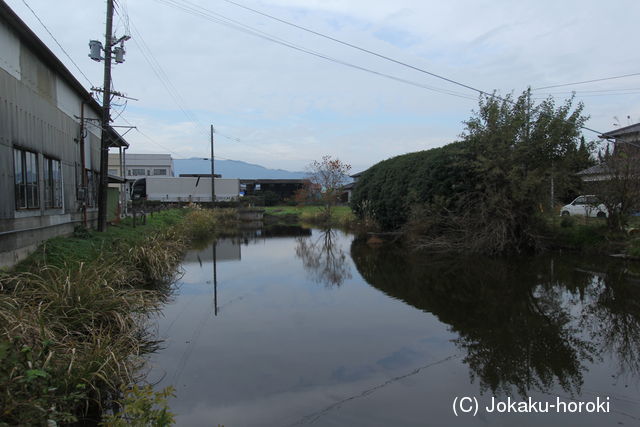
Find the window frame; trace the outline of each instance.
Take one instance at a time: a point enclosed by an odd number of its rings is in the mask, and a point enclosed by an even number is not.
[[[14,205],[16,210],[33,210],[40,209],[39,174],[39,168],[38,153],[18,146],[13,146],[13,152],[14,156],[13,160],[14,172]],[[33,176],[33,168],[35,168],[35,176]]]
[[[45,209],[59,209],[63,208],[63,190],[62,163],[59,159],[45,155],[43,157],[43,171],[44,193],[44,205]],[[56,168],[52,167],[57,164],[57,180],[55,176],[56,172]]]

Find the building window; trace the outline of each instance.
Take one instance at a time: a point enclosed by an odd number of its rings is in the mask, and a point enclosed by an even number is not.
[[[167,173],[166,169],[153,169],[153,175],[156,176],[160,175],[162,176],[166,176],[167,174]]]
[[[14,172],[15,194],[16,209],[30,209],[39,207],[38,180],[38,169],[37,154],[29,151],[14,148]]]
[[[118,170],[116,169],[108,169],[108,173],[109,175],[118,176],[119,174]]]
[[[129,175],[138,176],[144,176],[146,173],[145,169],[130,169],[129,171]]]
[[[53,159],[45,156],[44,158],[43,169],[45,197],[45,208],[62,208],[62,181],[61,164],[59,160]]]

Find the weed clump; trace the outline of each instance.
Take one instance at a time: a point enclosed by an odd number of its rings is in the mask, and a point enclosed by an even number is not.
[[[126,221],[102,234],[80,229],[70,238],[54,238],[47,242],[31,257],[13,271],[0,273],[0,425],[40,425],[78,422],[90,412],[97,413],[120,395],[122,391],[139,380],[139,372],[144,363],[142,356],[158,346],[148,328],[148,319],[172,294],[171,284],[188,243],[196,236],[214,232],[223,224],[231,224],[232,212],[221,210],[217,212],[185,209],[156,213],[145,226],[133,228]]]

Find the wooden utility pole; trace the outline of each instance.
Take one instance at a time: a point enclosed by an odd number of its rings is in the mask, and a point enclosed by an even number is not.
[[[104,75],[101,136],[100,165],[100,173],[98,197],[98,221],[97,228],[99,232],[106,231],[107,209],[108,168],[109,134],[108,129],[110,125],[110,108],[111,86],[111,68],[112,50],[113,0],[107,0],[106,32],[105,36],[104,61]]]
[[[216,199],[215,194],[215,177],[214,154],[214,128],[212,124],[211,126],[211,133],[210,137],[211,141],[211,188],[212,208],[215,208],[214,204]]]

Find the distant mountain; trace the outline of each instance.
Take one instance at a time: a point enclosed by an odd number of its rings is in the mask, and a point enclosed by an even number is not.
[[[305,172],[295,172],[279,169],[269,169],[259,165],[233,160],[215,160],[215,173],[220,175],[224,178],[255,179],[300,179],[308,177]],[[186,174],[211,174],[211,161],[198,158],[191,158],[189,159],[173,159],[175,175]]]

